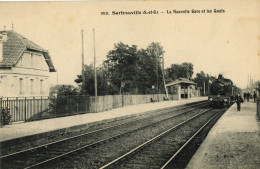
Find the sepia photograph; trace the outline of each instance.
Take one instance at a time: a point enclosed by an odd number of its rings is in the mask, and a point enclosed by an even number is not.
[[[28,168],[65,169],[108,169],[219,169],[255,169],[260,168],[260,0],[186,0],[146,0],[142,1],[132,0],[90,0],[86,1],[0,1],[0,169]]]

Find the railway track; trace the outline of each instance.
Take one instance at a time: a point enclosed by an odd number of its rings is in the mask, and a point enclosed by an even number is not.
[[[187,113],[195,110],[199,108],[191,108],[199,105],[195,104],[187,107],[180,106],[174,110],[169,109],[166,113],[160,114],[142,119],[134,119],[127,122],[109,126],[105,128],[99,129],[73,137],[67,138],[57,141],[25,150],[1,156],[0,158],[1,162],[1,168],[34,168],[67,156],[85,149],[99,145],[104,143],[130,134],[148,127],[153,126],[166,121],[173,118],[183,115],[183,112],[176,112],[179,111],[187,111],[184,113]],[[200,108],[205,106],[209,103],[199,103]],[[173,111],[177,113],[173,113]]]
[[[225,112],[227,109],[228,108],[223,108],[223,109],[219,111],[214,115],[189,138],[180,148],[176,153],[172,155],[170,159],[160,168],[164,169],[183,168],[184,168],[187,166],[190,160],[196,152],[199,147],[207,135],[210,130],[218,120]]]
[[[205,104],[209,101],[200,101],[202,102],[188,103],[190,104],[176,106],[149,112],[135,115],[136,116],[130,116],[127,118],[121,120],[117,120],[105,123],[101,123],[94,126],[89,126],[88,128],[81,130],[83,129],[76,131],[68,132],[56,135],[51,135],[44,138],[44,139],[25,142],[19,144],[5,145],[5,147],[2,147],[0,154],[0,159],[2,155],[3,156],[10,154],[16,153],[28,150],[31,148],[34,149],[37,147],[45,146],[62,140],[80,136],[93,131],[105,129],[110,127],[133,121],[140,119],[148,118],[154,116],[154,117],[161,114],[180,110],[183,108],[190,108],[195,106],[199,106],[201,104]]]
[[[129,151],[112,161],[104,165],[99,169],[114,168],[112,169],[121,168],[162,168],[160,169],[169,168],[175,168],[173,162],[179,155],[190,143],[193,139],[197,137],[204,128],[220,114],[224,112],[222,111],[215,113],[212,109],[208,109],[176,125],[162,133],[156,136],[142,144]],[[186,133],[187,129],[190,130],[193,128],[192,132]],[[201,117],[204,117],[201,121]],[[182,168],[186,168],[183,165]],[[186,125],[187,127],[183,127]]]

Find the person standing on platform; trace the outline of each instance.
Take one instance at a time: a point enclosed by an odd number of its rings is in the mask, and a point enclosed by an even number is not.
[[[235,99],[237,104],[237,111],[240,111],[241,107],[241,103],[243,103],[243,100],[241,96],[240,97],[240,93],[239,92]]]
[[[248,91],[247,96],[247,100],[249,103],[250,94]]]
[[[256,94],[255,90],[253,96],[254,98],[254,102],[256,102]]]
[[[244,100],[248,99],[247,98],[247,94],[248,93],[244,92]]]

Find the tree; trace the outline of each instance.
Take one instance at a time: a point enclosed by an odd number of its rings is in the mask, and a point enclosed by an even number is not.
[[[210,86],[211,80],[212,82],[215,78],[214,77],[204,73],[202,70],[200,73],[197,73],[195,79],[194,77],[194,81],[201,90],[201,93],[204,93],[204,85],[205,87],[205,95],[209,95],[210,91]]]
[[[114,49],[108,52],[107,57],[102,66],[97,69],[98,89],[98,95],[115,94],[120,94],[124,92],[135,94],[145,94],[152,93],[152,86],[158,86],[158,91],[163,91],[162,70],[160,62],[162,54],[164,53],[162,46],[158,43],[152,43],[145,49],[138,49],[136,45],[130,46],[121,42],[114,45]],[[86,65],[84,69],[85,75],[85,87],[84,94],[94,95],[94,70],[92,65]],[[76,83],[82,83],[82,78],[79,74],[75,80]]]
[[[150,84],[149,88],[151,89],[152,86],[155,86],[157,90],[157,92],[162,93],[160,92],[164,91],[163,81],[161,60],[164,53],[163,48],[158,42],[152,42],[147,48],[145,51],[148,53],[145,55],[143,55],[142,66],[142,67],[147,74],[149,78],[149,84]]]
[[[51,114],[62,115],[68,113],[69,111],[70,113],[73,108],[71,105],[75,106],[75,98],[79,93],[76,88],[70,85],[62,85],[58,90],[57,94],[57,98],[55,98],[51,99],[50,108],[50,112]],[[71,106],[68,106],[69,105]]]
[[[81,93],[84,95],[94,95],[94,71],[92,63],[91,65],[84,65],[84,69],[85,83],[85,89],[82,89],[83,84],[82,86],[81,84]],[[77,79],[74,80],[77,84],[82,83],[82,75],[77,75]]]
[[[132,92],[136,93],[138,89],[137,87],[138,71],[138,66],[137,64],[139,59],[137,53],[138,53],[137,46],[135,45],[130,46],[121,42],[119,43],[114,45],[114,49],[108,52],[107,56],[107,60],[105,60],[105,64],[107,65],[108,69],[108,70],[111,74],[111,81],[112,85],[119,89],[119,93],[121,93],[121,88],[123,83],[125,84],[124,88],[125,92]]]
[[[111,83],[119,89],[119,94],[122,89],[122,83],[125,84],[124,88],[124,92],[143,94],[153,93],[152,86],[154,85],[159,91],[163,91],[162,70],[160,62],[160,57],[164,54],[163,47],[158,43],[153,42],[145,49],[137,49],[136,45],[129,46],[121,42],[117,44],[116,43],[114,49],[109,52],[107,56],[107,60],[105,62],[108,68],[108,70],[111,74]]]
[[[113,86],[111,85],[110,78],[110,72],[109,72],[106,64],[101,65],[103,66],[97,68],[97,87],[98,95],[104,95],[113,94],[118,90]],[[95,95],[94,78],[94,69],[93,64],[89,64],[91,65],[85,65],[84,67],[85,85],[85,89],[83,90],[81,84],[81,94],[84,95],[88,95],[93,96]],[[82,75],[77,75],[77,79],[73,80],[78,84],[82,83]]]
[[[63,85],[58,89],[57,96],[58,97],[70,96],[74,96],[78,95],[77,87],[76,89],[74,86],[70,85]]]
[[[194,64],[185,62],[181,64],[172,64],[171,67],[166,69],[167,82],[169,82],[175,80],[179,78],[184,78],[191,79],[192,76],[194,72],[193,71],[193,65]]]
[[[194,72],[193,71],[193,64],[191,63],[184,62],[184,64],[183,62],[181,66],[183,73],[184,71],[184,75],[187,79],[191,79],[191,78]],[[186,77],[185,75],[186,73]]]
[[[104,63],[101,67],[97,69],[97,74],[98,90],[98,95],[113,95],[118,92],[118,88],[111,83],[111,72],[108,71],[108,68],[106,64]]]

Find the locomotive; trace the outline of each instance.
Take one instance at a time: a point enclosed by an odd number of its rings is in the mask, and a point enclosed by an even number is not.
[[[227,107],[234,103],[235,96],[239,91],[237,87],[233,85],[233,82],[229,79],[224,78],[222,75],[219,75],[218,79],[213,80],[211,84],[210,85],[210,95],[208,96],[208,100],[211,101],[212,106],[215,107]]]

